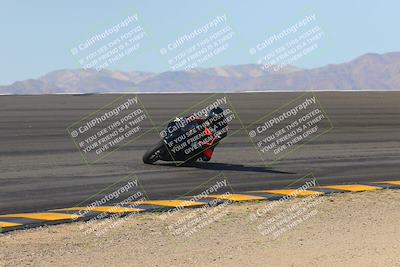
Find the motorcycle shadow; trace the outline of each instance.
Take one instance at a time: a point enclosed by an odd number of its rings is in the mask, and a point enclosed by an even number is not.
[[[203,162],[185,163],[177,165],[176,163],[170,162],[164,162],[162,163],[157,163],[156,165],[171,167],[188,167],[208,170],[223,171],[228,171],[251,172],[273,173],[282,174],[296,174],[292,172],[290,172],[282,171],[260,166],[246,166],[242,164],[214,163],[216,162]]]

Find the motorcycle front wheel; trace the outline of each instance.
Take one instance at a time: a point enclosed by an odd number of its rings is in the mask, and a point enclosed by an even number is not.
[[[165,147],[164,147],[165,145],[162,139],[157,145],[150,149],[144,154],[142,159],[145,164],[152,164],[158,160],[161,159],[162,154],[164,153]]]

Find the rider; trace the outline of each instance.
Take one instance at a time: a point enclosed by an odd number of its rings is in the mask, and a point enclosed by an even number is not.
[[[205,144],[210,148],[205,149],[202,153],[201,158],[203,161],[209,161],[211,158],[213,154],[214,149],[218,142],[227,136],[227,123],[224,121],[225,117],[223,114],[223,112],[222,108],[218,107],[213,109],[209,112],[209,113],[205,121],[208,121],[209,125],[210,126],[206,127],[205,131],[208,136],[214,135],[212,142],[209,142]],[[209,129],[213,129],[213,133]]]
[[[192,131],[196,132],[196,129],[200,130],[205,132],[205,140],[199,140],[197,143],[208,148],[203,150],[199,158],[204,161],[209,161],[213,154],[214,149],[220,140],[227,136],[227,124],[223,113],[223,109],[219,107],[211,109],[206,117],[191,116],[184,118],[177,118],[168,126],[176,125],[180,125],[180,128],[184,131]],[[190,124],[186,122],[190,120]],[[184,120],[186,123],[183,124]],[[189,129],[184,129],[187,127]],[[195,127],[200,126],[202,127]]]

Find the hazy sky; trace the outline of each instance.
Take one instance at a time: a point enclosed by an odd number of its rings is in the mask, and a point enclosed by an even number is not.
[[[0,72],[0,84],[8,84],[18,80],[38,77],[52,70],[70,68],[81,68],[78,59],[71,54],[71,49],[96,34],[102,32],[129,16],[138,14],[138,22],[147,34],[140,49],[115,63],[109,68],[124,70],[163,71],[172,69],[167,56],[160,55],[160,49],[166,47],[186,33],[190,33],[217,17],[226,15],[226,23],[234,30],[234,36],[230,41],[227,49],[204,63],[201,67],[217,66],[234,64],[257,63],[257,57],[250,54],[248,50],[274,34],[278,33],[306,17],[315,14],[317,19],[313,23],[323,29],[324,37],[318,42],[318,49],[297,61],[293,64],[304,68],[318,67],[326,64],[346,62],[367,52],[383,53],[393,51],[399,51],[400,37],[398,28],[400,24],[400,1],[394,1],[269,1],[102,1],[31,1],[1,0],[0,19],[0,51],[1,55]]]

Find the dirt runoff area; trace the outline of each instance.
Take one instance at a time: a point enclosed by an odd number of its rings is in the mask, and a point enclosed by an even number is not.
[[[400,266],[400,214],[399,210],[400,192],[392,189],[372,192],[339,194],[326,197],[295,199],[271,205],[272,202],[258,202],[224,205],[209,209],[186,210],[175,213],[157,213],[136,215],[127,219],[120,218],[89,223],[76,223],[12,232],[0,236],[0,266],[187,266],[191,265],[202,266],[307,266],[311,265],[326,266]]]

